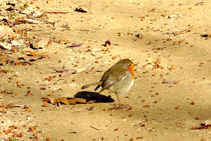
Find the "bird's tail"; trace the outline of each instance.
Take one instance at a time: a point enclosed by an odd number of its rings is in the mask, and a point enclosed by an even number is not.
[[[102,82],[96,82],[94,83],[89,84],[82,86],[81,90],[82,89],[85,89],[92,86],[101,85]]]

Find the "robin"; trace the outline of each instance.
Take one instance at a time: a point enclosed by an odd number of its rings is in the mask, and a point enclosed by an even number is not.
[[[134,82],[134,64],[131,60],[127,59],[122,59],[115,64],[109,69],[106,71],[99,82],[92,83],[84,86],[80,89],[83,89],[88,88],[88,87],[97,85],[98,86],[94,89],[96,90],[100,87],[102,87],[101,91],[99,92],[100,94],[103,90],[107,89],[116,94],[120,104],[121,106],[121,103],[118,95],[127,93],[131,88]]]

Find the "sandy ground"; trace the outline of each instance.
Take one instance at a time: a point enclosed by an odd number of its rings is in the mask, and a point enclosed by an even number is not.
[[[207,141],[211,140],[211,129],[189,130],[194,127],[199,127],[203,123],[211,118],[211,109],[210,94],[211,77],[210,38],[200,36],[209,33],[211,21],[210,17],[211,9],[211,2],[205,1],[200,5],[197,0],[174,1],[162,0],[158,1],[138,0],[92,0],[88,1],[68,0],[53,0],[45,1],[39,0],[30,5],[42,11],[70,12],[65,14],[47,14],[46,20],[55,22],[54,26],[50,24],[21,24],[14,27],[19,30],[24,29],[30,29],[27,34],[31,38],[42,39],[47,38],[51,39],[51,45],[37,50],[25,47],[23,51],[46,52],[49,57],[34,61],[29,65],[15,65],[10,63],[0,66],[0,70],[10,70],[8,74],[1,73],[0,91],[7,91],[0,94],[1,113],[0,118],[0,140],[28,140],[73,141],[98,140],[117,141],[130,141],[134,140],[155,141]],[[82,92],[81,87],[86,84],[98,81],[106,70],[119,60],[129,57],[135,64],[135,82],[130,92],[120,97],[122,103],[133,108],[108,110],[118,104],[118,100],[115,94],[105,91],[101,94],[106,96],[111,95],[115,102],[103,103],[67,105],[55,105],[44,102],[42,98],[74,97],[77,93]],[[60,78],[61,73],[56,73],[54,69],[60,70],[63,68],[76,70],[80,72]],[[84,5],[89,9],[88,13],[75,12],[75,8]],[[8,104],[28,107],[30,111],[21,107],[5,108]],[[80,47],[66,48],[73,43],[83,43]],[[108,40],[112,43],[109,47],[102,46]],[[24,136],[11,138],[16,133]],[[51,81],[45,80],[50,76],[54,77]],[[93,86],[86,91],[93,92]],[[31,94],[26,96],[29,89]],[[20,84],[25,84],[21,89]],[[7,94],[9,90],[13,94]],[[11,133],[5,133],[11,129]],[[47,107],[42,106],[46,103]],[[17,81],[21,83],[16,85]]]

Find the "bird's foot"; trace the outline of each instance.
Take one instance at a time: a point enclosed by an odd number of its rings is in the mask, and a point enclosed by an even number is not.
[[[113,107],[108,109],[111,110],[115,110],[126,109],[131,110],[133,108],[129,105],[127,104],[112,104]]]

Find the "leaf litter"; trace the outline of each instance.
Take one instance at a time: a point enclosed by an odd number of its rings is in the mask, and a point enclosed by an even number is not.
[[[3,21],[0,24],[0,65],[4,65],[8,63],[12,63],[15,65],[25,64],[29,64],[40,59],[46,58],[50,59],[47,53],[39,50],[45,48],[49,45],[51,41],[49,38],[29,37],[28,35],[28,31],[32,31],[36,29],[27,29],[25,26],[23,30],[18,30],[15,25],[25,24],[23,25],[30,24],[50,24],[54,26],[55,23],[47,20],[47,12],[42,12],[36,8],[31,5],[25,4],[21,6],[17,4],[10,3],[9,6],[4,3],[3,7],[7,7],[0,10],[0,21]],[[58,104],[62,103],[67,105],[76,104],[87,104],[97,102],[102,102],[96,100],[81,98],[73,97],[75,98],[65,97],[59,98],[54,98],[50,100],[46,98],[43,100],[46,102],[50,102],[53,104]],[[70,74],[83,72],[87,70],[92,64],[87,67],[82,68],[75,70],[69,69],[71,70],[54,70],[57,72],[63,74],[60,76],[67,76]],[[22,108],[29,112],[32,110],[28,106],[22,105],[10,105],[3,108],[24,107]],[[73,44],[67,47],[80,47],[83,43]],[[52,14],[65,14],[70,12],[49,12]],[[87,131],[83,131],[79,130],[78,131],[74,131],[71,133],[77,134],[82,133]],[[5,73],[6,75],[7,71],[1,68],[0,73]],[[34,133],[33,139],[38,140],[38,136]],[[33,131],[37,128],[35,127],[29,127],[30,131]],[[24,131],[20,136],[16,136],[17,138],[24,136]],[[86,110],[93,110],[93,107],[91,107]],[[110,102],[111,101],[109,96],[108,98]],[[87,7],[83,8],[88,12],[85,8]],[[11,137],[10,139],[14,140]],[[4,13],[8,13],[7,15]],[[4,113],[4,108],[3,111]]]
[[[50,44],[50,39],[46,38],[41,39],[28,37],[28,29],[25,29],[19,30],[15,28],[15,25],[22,24],[31,24],[29,23],[36,24],[50,24],[54,25],[54,23],[46,20],[47,19],[47,15],[36,7],[32,6],[34,5],[24,4],[22,5],[18,3],[3,3],[2,6],[3,7],[0,12],[0,19],[2,22],[2,24],[0,24],[0,52],[1,50],[0,59],[0,65],[4,65],[8,63],[14,63],[15,65],[25,63],[31,62],[48,57],[50,60],[50,57],[44,52],[40,52],[42,53],[30,51],[30,49],[42,49]]]

